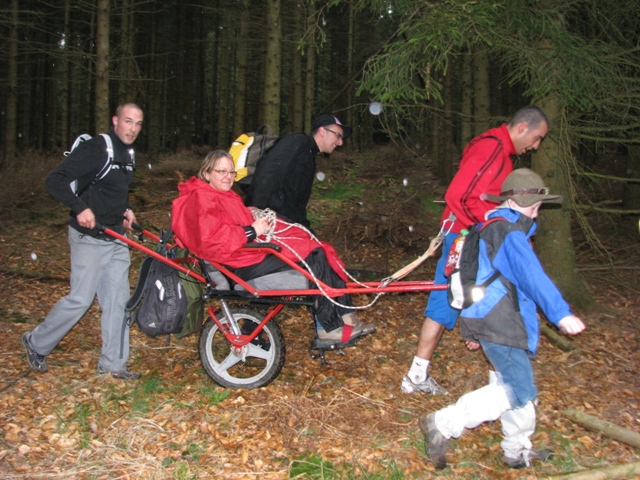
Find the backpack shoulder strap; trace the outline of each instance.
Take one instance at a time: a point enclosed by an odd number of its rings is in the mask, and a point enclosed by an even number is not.
[[[272,128],[268,125],[262,125],[257,129],[255,133],[256,135],[260,134],[265,135],[274,135]]]
[[[88,189],[98,181],[102,179],[110,172],[112,164],[114,163],[114,152],[112,139],[107,133],[100,134],[104,140],[106,145],[107,158],[105,163],[92,180],[88,183],[80,190],[75,192],[79,198]],[[83,134],[77,138],[69,152],[63,152],[66,157],[80,144],[92,139],[91,135]],[[73,189],[77,190],[77,180],[71,183]]]
[[[506,218],[500,217],[494,217],[487,220],[480,225],[480,227],[479,231],[481,231],[488,226],[494,223],[499,221],[503,221],[507,222]]]
[[[107,156],[107,160],[105,164],[96,176],[96,180],[100,180],[108,174],[111,167],[114,161],[114,154],[113,143],[111,138],[107,133],[102,133],[101,135],[105,141],[106,145]]]
[[[73,151],[81,144],[92,139],[91,135],[87,134],[80,134],[82,135],[78,136],[72,145],[69,151],[65,151],[63,154],[65,157],[70,155],[72,151]]]
[[[482,231],[487,227],[492,224],[501,221],[508,221],[501,217],[495,217],[490,219],[489,219],[482,223],[477,230],[479,236]],[[494,269],[494,273],[487,279],[482,283],[483,288],[489,285],[494,281],[501,276],[501,273],[494,267],[492,263],[491,264],[492,268]]]
[[[503,144],[503,143],[501,139],[493,135],[485,135],[487,136],[483,136],[478,140],[491,139],[492,139],[496,141],[502,148]]]
[[[148,256],[143,261],[141,265],[137,283],[134,292],[127,302],[125,306],[125,312],[130,312],[136,308],[140,302],[142,298],[145,288],[151,267],[155,258]]]
[[[500,143],[502,143],[502,140],[499,138],[493,135],[488,135],[480,137],[483,139],[487,138],[491,138],[494,139]]]
[[[500,271],[498,270],[491,264],[494,269],[494,273],[486,280],[481,284],[485,288],[498,278],[502,278],[503,283],[510,291],[512,295],[513,305],[516,312],[520,311],[518,299],[517,289],[515,285],[502,275]],[[488,220],[482,224],[480,230],[482,230],[487,226],[491,224],[496,222],[503,221],[509,223],[507,220],[501,217],[495,217]]]

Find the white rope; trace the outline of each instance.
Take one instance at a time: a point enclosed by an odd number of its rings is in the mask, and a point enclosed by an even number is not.
[[[378,293],[371,303],[361,306],[352,306],[344,305],[334,300],[325,290],[312,270],[305,260],[291,247],[287,244],[286,240],[293,238],[283,235],[293,227],[298,227],[307,233],[311,239],[321,246],[320,240],[310,231],[301,224],[289,223],[279,219],[280,223],[285,227],[280,230],[276,230],[276,213],[269,209],[260,210],[258,209],[252,209],[254,219],[267,217],[270,225],[270,229],[265,235],[265,241],[258,238],[255,240],[260,243],[270,243],[272,239],[276,240],[283,246],[293,253],[296,258],[302,263],[313,279],[316,285],[325,298],[335,305],[347,309],[364,309],[369,308],[374,305],[383,293]],[[351,274],[338,263],[341,271],[351,279],[352,281],[365,288],[375,288],[366,285],[360,282],[351,275]]]

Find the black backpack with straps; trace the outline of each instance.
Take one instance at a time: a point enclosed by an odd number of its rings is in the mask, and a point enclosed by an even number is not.
[[[138,300],[139,308],[135,311],[133,318],[143,332],[151,336],[179,333],[183,328],[187,307],[187,300],[178,271],[170,266],[153,257],[147,257],[143,262],[140,273],[140,279],[144,279],[142,293]],[[136,305],[134,293],[133,303],[126,306],[127,311],[135,309]]]
[[[505,218],[496,217],[479,224],[471,225],[467,230],[463,230],[453,243],[449,252],[445,269],[445,275],[448,281],[448,297],[450,305],[457,310],[464,310],[483,297],[487,287],[503,275],[495,268],[494,273],[481,284],[476,283],[479,265],[479,247],[480,235],[483,229],[495,222],[508,222]],[[515,308],[519,310],[517,303],[517,293],[514,286],[509,282],[509,288],[515,292]]]
[[[178,334],[182,333],[188,315],[199,318],[190,319],[190,329],[198,329],[198,319],[202,324],[203,312],[203,301],[201,296],[202,290],[196,284],[195,295],[185,289],[183,282],[190,282],[190,279],[183,279],[178,270],[156,258],[149,256],[142,263],[137,284],[133,294],[127,302],[125,309],[129,314],[135,310],[130,320],[136,322],[142,331],[151,336]],[[166,245],[171,235],[171,228],[163,236],[161,232],[159,245],[156,251],[162,255],[167,256],[173,253],[167,250]]]

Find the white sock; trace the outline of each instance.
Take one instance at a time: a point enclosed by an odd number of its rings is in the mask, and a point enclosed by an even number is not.
[[[430,362],[421,358],[414,356],[413,362],[407,375],[408,375],[412,382],[416,384],[424,382],[427,378],[428,367]]]

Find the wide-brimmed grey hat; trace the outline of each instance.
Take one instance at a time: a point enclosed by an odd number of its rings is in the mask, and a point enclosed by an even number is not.
[[[528,207],[538,202],[558,203],[562,203],[562,196],[558,195],[550,195],[549,190],[545,185],[543,180],[538,174],[531,170],[526,168],[515,169],[503,182],[501,194],[499,196],[486,194],[486,199],[498,203],[500,203],[508,199],[513,199],[520,207]]]

